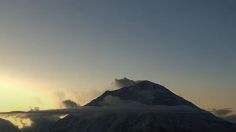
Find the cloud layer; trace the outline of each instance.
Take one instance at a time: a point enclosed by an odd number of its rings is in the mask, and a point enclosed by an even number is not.
[[[236,123],[236,114],[234,114],[234,111],[230,108],[223,108],[221,109],[213,109],[212,112],[214,114],[217,116],[222,118],[226,120],[231,122]]]
[[[135,84],[136,82],[133,80],[131,80],[127,78],[122,78],[124,79],[115,79],[114,84],[119,88],[130,86]]]
[[[79,107],[79,105],[73,101],[71,100],[65,100],[62,102],[65,108],[70,109],[75,109]]]

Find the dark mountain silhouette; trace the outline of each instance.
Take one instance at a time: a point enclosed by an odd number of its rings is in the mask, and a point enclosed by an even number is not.
[[[137,82],[133,85],[126,87],[113,91],[107,91],[103,94],[89,103],[84,107],[77,113],[69,115],[63,119],[59,120],[50,130],[50,132],[236,132],[236,128],[235,124],[226,121],[216,117],[212,114],[208,112],[201,109],[195,105],[179,96],[176,95],[166,88],[158,84],[153,83],[149,81],[141,81]]]
[[[8,121],[1,119],[0,120],[0,132],[19,132],[19,129],[11,123]]]
[[[106,97],[110,96],[119,98],[121,100],[129,101],[149,105],[165,105],[172,106],[181,105],[185,105],[190,106],[194,108],[198,108],[197,106],[179,96],[178,96],[163,86],[154,83],[149,81],[140,81],[133,85],[126,87],[113,91],[107,91],[103,94],[86,105],[87,106],[103,106],[104,104],[102,103]]]

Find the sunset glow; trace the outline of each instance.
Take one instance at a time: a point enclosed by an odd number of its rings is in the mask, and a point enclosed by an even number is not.
[[[50,98],[50,93],[48,93],[45,89],[41,88],[41,90],[38,85],[39,84],[33,84],[33,82],[32,81],[28,82],[28,81],[17,78],[12,77],[12,78],[6,76],[5,79],[3,76],[5,75],[1,75],[0,80],[0,100],[4,102],[0,104],[1,112],[13,111],[22,110],[30,110],[30,109],[35,107],[39,107],[43,109],[55,108],[57,104],[56,103],[52,95]],[[43,95],[45,97],[41,98],[39,98]]]
[[[205,111],[216,116],[228,121],[236,123],[236,4],[236,0],[147,0],[75,0],[0,0],[0,104],[0,132],[7,127],[2,125],[16,125],[23,132],[34,132],[35,127],[41,132],[43,128],[47,129],[66,116],[78,113],[78,109],[86,107],[98,107],[116,104],[123,105],[144,105],[150,107],[161,105],[171,106],[170,111],[182,110],[182,105],[190,107],[190,112],[194,108]],[[128,88],[128,93],[118,91],[123,88]],[[133,85],[118,85],[117,82],[128,83]],[[139,86],[139,82],[152,82],[144,85]],[[18,116],[18,113],[26,113],[27,116]],[[38,118],[35,119],[27,115],[29,113]],[[84,126],[85,131],[92,125]],[[26,131],[21,128],[34,128]],[[144,88],[138,92],[134,90]],[[178,102],[182,97],[184,101]],[[204,121],[208,121],[203,115]],[[80,129],[75,126],[74,130]],[[213,124],[215,120],[211,117]],[[93,109],[89,112],[97,111]],[[79,117],[78,122],[82,122]],[[148,89],[153,91],[144,91]],[[156,113],[157,118],[159,113]]]

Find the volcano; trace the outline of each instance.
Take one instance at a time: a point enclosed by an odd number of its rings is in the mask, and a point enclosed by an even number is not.
[[[163,86],[149,81],[139,81],[133,85],[126,87],[113,91],[107,91],[99,97],[95,99],[86,105],[87,106],[102,106],[106,105],[104,101],[107,98],[111,97],[118,98],[122,101],[137,103],[143,104],[151,106],[157,105],[161,105],[174,106],[184,105],[195,108],[199,109],[197,106],[190,102],[175,94]]]
[[[134,84],[114,91],[107,91],[83,107],[81,107],[78,113],[68,115],[68,116],[60,120],[51,128],[50,132],[236,132],[236,125],[216,117],[212,114],[202,109],[190,102],[172,92],[165,87],[149,81],[139,81]]]

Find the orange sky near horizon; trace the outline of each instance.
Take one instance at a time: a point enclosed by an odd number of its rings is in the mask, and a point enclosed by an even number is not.
[[[139,1],[126,0],[122,1],[96,0],[92,2],[85,0],[70,1],[66,0],[31,0],[25,1],[17,0],[13,1],[7,0],[1,0],[0,6],[0,111],[28,110],[33,107],[40,107],[40,109],[50,109],[61,108],[61,100],[70,99],[82,105],[97,97],[108,89],[112,89],[111,83],[116,78],[127,78],[135,80],[149,80],[165,86],[175,93],[194,103],[200,107],[208,110],[212,109],[231,108],[236,112],[236,69],[236,25],[236,7],[236,1],[197,1],[186,0],[180,1],[167,1],[163,0]]]
[[[38,107],[43,110],[48,109],[54,109],[61,108],[61,105],[59,101],[61,101],[64,99],[74,99],[78,103],[82,105],[86,104],[88,102],[99,95],[107,89],[108,85],[102,89],[98,90],[94,89],[95,93],[91,91],[82,93],[79,92],[80,89],[73,94],[69,93],[71,92],[65,93],[55,92],[55,90],[50,89],[51,85],[37,83],[31,79],[27,80],[28,79],[22,79],[6,76],[0,76],[0,101],[3,103],[0,103],[0,112],[16,111],[20,110],[21,111],[27,111],[34,107]],[[214,101],[211,100],[212,96],[221,96],[216,93],[210,93],[211,91],[203,93],[195,88],[195,91],[185,91],[186,88],[181,85],[171,84],[176,86],[170,86],[170,90],[179,95],[201,107],[206,110],[210,110],[214,108],[223,108],[226,106],[230,106],[231,102],[228,100],[223,100],[220,98],[216,99],[215,97]],[[75,98],[75,93],[80,93],[80,98]],[[192,92],[196,93],[193,97]],[[208,100],[205,99],[207,96]],[[229,102],[227,103],[224,102]]]

